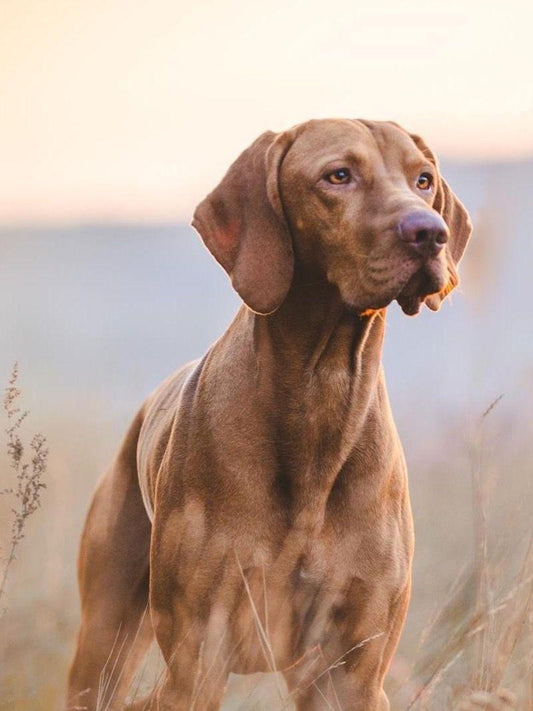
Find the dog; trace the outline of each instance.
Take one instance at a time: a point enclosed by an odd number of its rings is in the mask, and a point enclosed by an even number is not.
[[[390,410],[381,362],[386,307],[395,299],[407,315],[417,314],[423,304],[435,311],[458,282],[457,266],[472,230],[467,212],[439,173],[436,159],[423,140],[393,123],[345,119],[311,120],[279,134],[266,132],[238,157],[218,186],[197,206],[192,223],[244,302],[231,325],[201,360],[186,365],[152,393],[137,415],[114,462],[97,487],[82,536],[79,563],[82,621],[69,680],[68,702],[86,708],[124,708],[127,688],[136,667],[155,635],[167,667],[166,676],[150,699],[128,707],[134,709],[214,711],[220,707],[228,674],[278,671],[285,678],[290,698],[298,711],[338,708],[354,711],[385,711],[390,707],[382,685],[400,635],[409,603],[413,534],[405,460]]]

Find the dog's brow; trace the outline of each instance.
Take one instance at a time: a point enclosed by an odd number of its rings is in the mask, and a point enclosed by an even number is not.
[[[435,167],[428,159],[421,155],[416,157],[410,156],[403,160],[403,166],[406,172],[410,173],[414,173],[418,171],[426,170],[432,172],[436,171]]]
[[[354,164],[361,168],[371,165],[371,160],[369,156],[360,151],[356,151],[353,149],[347,149],[345,150],[338,150],[320,159],[320,165],[322,169],[326,169],[330,164],[346,163],[354,165]]]
[[[420,151],[414,150],[410,147],[406,148],[400,153],[400,158],[403,166],[408,170],[414,170],[421,168],[435,169],[434,165],[429,158]]]

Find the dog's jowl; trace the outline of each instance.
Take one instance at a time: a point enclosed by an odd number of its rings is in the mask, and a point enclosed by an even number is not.
[[[220,707],[228,674],[279,671],[286,679],[290,701],[300,711],[334,708],[349,711],[385,711],[389,706],[382,685],[401,632],[409,601],[413,533],[404,456],[390,412],[381,362],[386,307],[395,299],[407,315],[417,313],[424,304],[434,311],[458,282],[457,267],[470,233],[468,214],[440,175],[435,157],[422,140],[393,123],[335,119],[310,121],[279,134],[264,133],[234,163],[220,183],[196,209],[193,224],[211,253],[226,271],[244,303],[230,327],[201,360],[190,363],[168,379],[146,401],[135,418],[115,460],[97,487],[82,537],[79,568],[82,621],[69,681],[68,703],[89,708],[127,709],[128,686],[139,662],[155,635],[168,669],[151,698],[133,702],[131,709],[214,711]]]

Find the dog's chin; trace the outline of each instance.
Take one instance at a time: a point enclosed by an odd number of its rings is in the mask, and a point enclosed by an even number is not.
[[[346,288],[338,287],[341,298],[348,310],[360,316],[366,316],[382,310],[389,306],[395,299],[406,315],[415,315],[419,313],[422,304],[427,297],[441,291],[446,284],[447,274],[446,266],[437,257],[422,264],[414,265],[414,271],[406,270],[401,275],[397,274],[396,284],[391,284],[388,290],[379,294],[360,293],[356,295],[351,284]]]
[[[439,262],[427,264],[413,274],[396,298],[397,301],[405,314],[413,316],[418,314],[424,301],[429,295],[434,294],[440,291],[444,288],[446,281],[446,277],[445,270]]]

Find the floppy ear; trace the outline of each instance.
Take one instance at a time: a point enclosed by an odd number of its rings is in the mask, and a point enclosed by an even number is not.
[[[445,180],[440,176],[437,159],[421,137],[414,134],[409,134],[416,145],[435,166],[437,170],[438,179],[433,208],[440,213],[449,228],[450,236],[446,251],[449,279],[444,288],[438,293],[426,297],[425,302],[430,309],[437,311],[445,297],[458,285],[459,281],[457,266],[463,254],[472,231],[472,224],[467,210],[451,189]]]
[[[211,253],[227,272],[235,289],[249,308],[260,314],[269,314],[276,310],[284,300],[290,287],[293,275],[294,259],[291,239],[279,193],[278,178],[281,163],[292,142],[290,134],[263,133],[233,164],[220,183],[196,208],[192,223]]]

